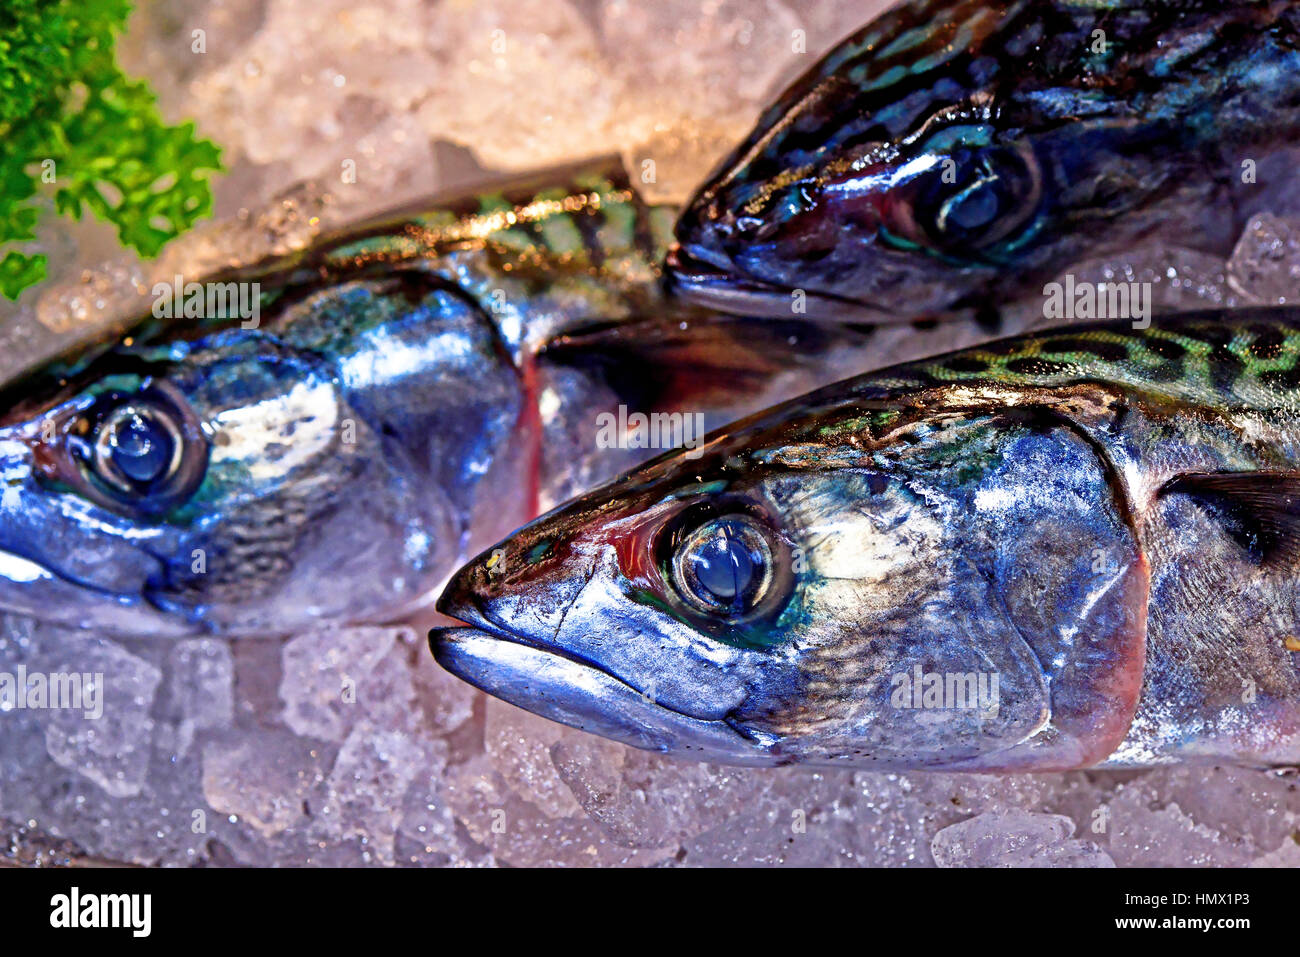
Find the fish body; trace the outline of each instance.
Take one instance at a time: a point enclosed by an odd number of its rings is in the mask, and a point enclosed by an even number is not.
[[[755,129],[704,185],[680,218],[672,275],[683,296],[721,308],[787,316],[794,290],[807,314],[843,316],[848,308],[884,322],[971,308],[987,311],[1037,293],[1044,282],[1080,261],[1141,248],[1191,250],[1225,257],[1252,213],[1295,210],[1295,152],[1300,130],[1300,5],[1282,0],[1215,2],[1195,0],[906,0],[835,47],[765,111]]]
[[[444,667],[486,690],[540,714],[644,748],[734,764],[840,764],[881,769],[1031,771],[1209,761],[1276,767],[1300,764],[1300,537],[1300,309],[1278,308],[1192,314],[1135,330],[1131,324],[1099,324],[1004,340],[844,381],[713,433],[696,460],[672,452],[537,520],[456,574],[438,607],[471,626],[431,632],[431,649]]]
[[[0,402],[0,609],[116,634],[279,634],[321,622],[390,620],[430,604],[447,575],[468,556],[555,502],[648,456],[635,441],[598,449],[596,418],[601,411],[688,416],[713,425],[810,387],[803,373],[828,382],[849,338],[765,329],[755,334],[664,297],[660,268],[676,209],[643,203],[615,160],[536,173],[383,216],[322,237],[302,251],[155,291],[155,304],[124,334],[79,350],[8,385]]]

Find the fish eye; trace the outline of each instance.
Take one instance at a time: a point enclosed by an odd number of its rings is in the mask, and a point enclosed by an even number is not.
[[[905,196],[894,205],[889,221],[890,231],[910,246],[919,246],[949,257],[981,259],[996,255],[1000,247],[1016,244],[1028,234],[1042,202],[1041,174],[1031,148],[989,147],[957,150],[903,188]]]
[[[165,511],[187,500],[200,485],[206,471],[208,451],[203,432],[182,398],[169,389],[146,388],[137,393],[110,393],[100,396],[73,422],[64,439],[72,467],[58,470],[75,489],[99,504],[127,512],[154,513]]]
[[[138,403],[124,403],[115,409],[99,424],[94,449],[94,467],[98,476],[107,483],[126,493],[133,493],[153,487],[175,473],[180,466],[184,442],[177,423],[162,410]]]
[[[711,615],[732,618],[745,616],[761,604],[771,588],[775,573],[774,554],[769,531],[748,515],[734,514],[710,519],[680,538],[672,558],[673,583],[685,601],[698,611]]]

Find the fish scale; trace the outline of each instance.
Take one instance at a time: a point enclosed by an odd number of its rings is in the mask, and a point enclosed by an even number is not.
[[[1194,319],[1183,323],[1168,321],[1146,331],[1110,326],[1073,326],[1061,332],[1005,341],[967,350],[956,356],[920,363],[912,386],[979,381],[1013,385],[1057,385],[1075,381],[1082,375],[1171,399],[1208,404],[1234,402],[1273,407],[1295,407],[1300,386],[1300,335],[1286,322],[1269,321],[1267,311],[1256,325]]]

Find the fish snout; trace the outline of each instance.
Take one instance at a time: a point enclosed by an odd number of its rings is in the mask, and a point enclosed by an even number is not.
[[[443,615],[516,641],[543,642],[557,630],[573,601],[592,576],[594,556],[583,547],[576,547],[562,523],[559,527],[543,522],[537,527],[527,526],[510,538],[479,554],[454,574],[444,588],[435,606]]]
[[[182,634],[191,630],[190,623],[164,615],[145,597],[149,585],[161,572],[157,552],[165,552],[169,546],[119,517],[95,513],[76,498],[41,484],[34,475],[34,454],[26,441],[0,437],[0,611],[34,617],[53,624],[108,633],[148,636]]]
[[[436,608],[440,613],[461,620],[465,620],[465,613],[476,607],[476,596],[482,591],[487,579],[487,571],[484,567],[485,559],[480,556],[459,569],[447,583],[436,603]]]
[[[488,605],[510,594],[535,587],[537,577],[545,560],[551,557],[553,549],[550,540],[524,541],[513,539],[497,545],[474,558],[455,573],[445,587],[436,605],[439,612],[463,621],[471,621],[480,617]]]

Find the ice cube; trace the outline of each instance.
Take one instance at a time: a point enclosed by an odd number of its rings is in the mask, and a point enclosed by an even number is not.
[[[1246,866],[1256,851],[1248,837],[1233,833],[1244,819],[1259,815],[1258,808],[1234,800],[1223,806],[1206,806],[1196,793],[1201,787],[1205,769],[1169,768],[1150,772],[1119,787],[1108,802],[1109,834],[1108,851],[1119,866],[1174,867],[1201,866]],[[1194,814],[1182,808],[1181,801],[1196,809]]]
[[[1289,868],[1295,868],[1300,867],[1300,829],[1291,835],[1274,851],[1260,856],[1250,862],[1250,867]]]
[[[46,747],[51,758],[60,765],[78,772],[116,798],[135,795],[143,788],[149,761],[154,722],[150,714],[162,673],[157,667],[106,639],[82,635],[74,641],[43,649],[41,664],[46,674],[84,675],[85,693],[100,700],[92,708],[90,696],[81,708],[60,708],[48,711],[45,721]]]
[[[340,750],[327,780],[325,800],[312,830],[330,841],[354,840],[373,851],[375,863],[393,864],[396,835],[403,816],[402,797],[418,775],[436,773],[442,764],[438,751],[427,740],[377,726],[366,719],[355,724]],[[363,860],[370,856],[363,851]]]
[[[384,726],[403,726],[415,719],[415,694],[407,664],[394,652],[398,647],[398,632],[392,629],[376,628],[326,629],[291,639],[284,647],[280,696],[285,703],[283,721],[300,735],[341,743],[352,724],[362,715]]]
[[[1035,813],[1016,808],[999,811],[988,811],[943,829],[935,835],[931,847],[936,865],[945,867],[1114,867],[1114,861],[1093,842],[1070,839],[1075,829],[1074,821],[1062,815]]]
[[[208,805],[219,814],[234,815],[267,838],[305,822],[309,815],[308,798],[324,776],[324,756],[319,747],[284,731],[273,729],[250,729],[215,740],[203,749],[203,795]]]
[[[1300,230],[1296,220],[1265,213],[1252,218],[1235,247],[1228,265],[1228,282],[1250,304],[1285,304],[1300,301]]]
[[[496,699],[489,699],[486,706],[485,751],[508,786],[537,807],[548,817],[572,816],[581,810],[572,793],[562,780],[551,759],[551,746],[573,733],[566,727],[539,717]]]
[[[233,662],[227,641],[212,639],[179,640],[172,650],[169,661],[171,672],[169,687],[171,697],[182,718],[198,729],[217,729],[229,725],[233,717]]]
[[[558,818],[547,815],[537,804],[510,788],[485,754],[445,770],[444,792],[453,810],[472,840],[490,852],[495,860],[517,866],[558,866],[641,865],[658,863],[670,859],[676,848],[631,849],[620,845],[598,824],[581,812]]]

